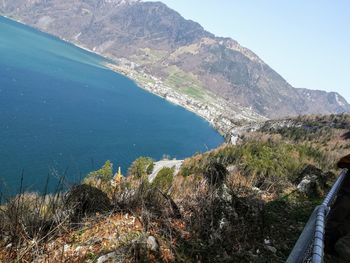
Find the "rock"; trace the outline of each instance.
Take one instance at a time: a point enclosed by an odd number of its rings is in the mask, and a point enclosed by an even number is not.
[[[6,249],[8,249],[12,247],[12,243],[8,243],[10,244],[6,245]]]
[[[221,229],[222,229],[229,224],[229,223],[225,217],[224,217],[220,220],[219,227]]]
[[[263,192],[260,188],[256,187],[252,187],[252,190],[257,194],[262,194]]]
[[[222,194],[222,199],[227,202],[231,202],[232,200],[232,195],[230,194],[230,190],[225,183],[224,185],[223,183],[222,191],[223,189]]]
[[[328,186],[327,185],[328,181],[336,177],[335,176],[334,174],[330,172],[324,172],[316,167],[312,165],[307,165],[300,174],[296,180],[297,186],[298,191],[305,194],[309,197],[321,197],[323,193],[327,190]]]
[[[147,248],[152,251],[155,252],[157,252],[159,250],[159,246],[157,241],[155,237],[151,236],[150,235],[147,239]]]
[[[238,171],[238,169],[236,165],[230,165],[226,167],[227,170],[230,174]]]
[[[274,247],[269,245],[266,245],[265,248],[269,251],[275,254],[277,251],[278,250]]]
[[[272,242],[268,239],[264,239],[264,244],[266,245],[270,245],[271,243]]]
[[[350,169],[350,154],[341,158],[337,165],[338,167],[343,169],[344,168]],[[343,134],[343,138],[349,139],[350,137],[350,132],[349,132],[345,134],[345,138]]]
[[[99,263],[103,263],[107,261],[116,257],[116,253],[114,252],[110,252],[112,253],[109,253],[105,255],[99,257],[96,262]]]

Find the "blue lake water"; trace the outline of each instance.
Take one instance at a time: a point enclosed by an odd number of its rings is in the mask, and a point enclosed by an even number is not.
[[[189,112],[141,89],[132,81],[103,67],[104,59],[72,45],[6,18],[0,16],[0,192],[17,192],[22,172],[26,190],[42,190],[49,174],[51,175],[49,184],[52,190],[56,177],[65,174],[68,182],[77,182],[91,170],[99,168],[107,159],[114,163],[114,167],[121,166],[124,173],[132,161],[140,156],[149,156],[158,160],[165,154],[179,159],[217,146],[223,142],[223,138],[204,120]]]

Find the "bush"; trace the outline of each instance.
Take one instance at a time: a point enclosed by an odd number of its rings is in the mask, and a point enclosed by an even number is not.
[[[173,168],[163,167],[158,173],[151,185],[153,187],[155,187],[162,191],[162,192],[167,193],[172,185],[172,184],[174,177],[174,173],[175,169]]]
[[[98,212],[105,212],[111,209],[111,203],[106,193],[92,186],[83,184],[84,185],[79,185],[72,188],[68,193],[64,201],[65,207],[68,211],[70,215],[70,219],[74,222],[78,222],[82,218],[86,216],[93,215]]]
[[[253,261],[246,255],[247,247],[253,251],[260,249],[257,245],[257,239],[261,233],[262,226],[261,215],[261,203],[253,197],[245,198],[234,194],[231,188],[228,191],[232,200],[227,200],[214,193],[218,190],[208,186],[192,193],[191,197],[183,199],[182,204],[184,211],[191,211],[188,213],[184,213],[184,217],[188,231],[191,233],[191,240],[182,240],[182,249],[188,258],[198,260],[202,262],[257,262],[257,258]]]
[[[218,162],[214,161],[213,161],[209,163],[208,163],[205,168],[204,171],[204,176],[209,184],[209,185],[214,186],[221,186],[224,182],[228,173],[228,172],[225,166]]]
[[[111,187],[111,183],[110,183],[113,178],[113,165],[109,160],[107,161],[106,161],[104,165],[98,170],[91,172],[84,178],[83,183],[90,186],[95,187],[103,191],[108,193],[112,191]]]
[[[154,160],[148,157],[140,157],[134,161],[128,170],[128,175],[136,178],[139,179],[148,175],[152,173],[154,165]]]

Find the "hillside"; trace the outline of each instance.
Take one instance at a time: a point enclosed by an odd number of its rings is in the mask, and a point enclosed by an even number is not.
[[[74,186],[66,192],[42,196],[35,193],[23,193],[13,198],[6,199],[7,203],[0,207],[0,261],[9,262],[20,259],[25,262],[198,262],[285,262],[306,221],[314,208],[322,199],[334,181],[339,171],[335,167],[336,160],[350,151],[350,115],[330,115],[326,116],[303,116],[266,122],[254,131],[242,133],[236,145],[226,144],[212,151],[196,155],[181,162],[175,162],[182,167],[155,168],[153,159],[143,157],[136,159],[129,169],[127,177],[113,176],[113,166],[108,160],[101,169],[89,173],[80,185]],[[154,170],[159,170],[151,183],[148,178]]]
[[[235,119],[242,111],[246,119],[256,119],[254,112],[269,118],[316,113],[321,114],[349,112],[350,106],[339,94],[294,88],[250,50],[241,46],[234,39],[217,37],[203,29],[199,24],[189,20],[185,20],[180,14],[159,2],[148,2],[125,0],[85,0],[69,1],[55,0],[51,1],[41,0],[30,1],[24,0],[3,0],[0,4],[0,13],[23,22],[39,29],[87,48],[113,59],[127,71],[132,71],[131,78],[137,71],[157,79],[157,83],[171,88],[194,99],[209,105],[214,104],[216,108],[223,106],[230,113],[225,118]]]

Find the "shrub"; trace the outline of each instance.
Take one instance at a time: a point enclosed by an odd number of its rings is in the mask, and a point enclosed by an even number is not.
[[[167,193],[172,185],[172,184],[174,177],[174,173],[175,169],[173,168],[163,167],[158,173],[151,185],[153,187],[155,187],[162,191],[162,192]]]
[[[111,203],[106,193],[96,188],[89,185],[82,184],[74,187],[69,191],[64,201],[65,207],[68,211],[70,215],[70,219],[74,222],[78,222],[82,218],[86,216],[93,215],[98,212],[104,212],[108,211],[111,207]]]
[[[107,161],[106,161],[104,165],[98,170],[91,172],[84,178],[83,183],[90,186],[98,188],[105,192],[110,192],[111,190],[111,186],[110,181],[112,180],[113,176],[113,165],[109,160]]]
[[[152,173],[154,165],[153,159],[152,159],[148,157],[140,157],[134,161],[128,170],[128,175],[131,176],[132,176],[138,179],[146,176]]]
[[[209,163],[208,163],[205,168],[204,171],[204,176],[209,184],[209,185],[214,186],[221,186],[225,180],[228,173],[228,172],[225,166],[219,162],[213,161]]]

